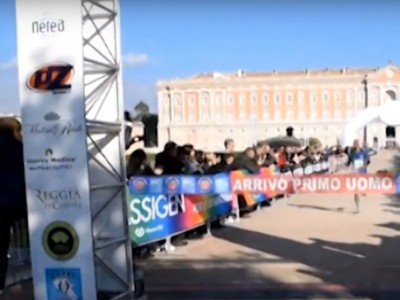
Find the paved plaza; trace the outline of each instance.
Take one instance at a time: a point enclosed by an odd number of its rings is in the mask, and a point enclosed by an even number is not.
[[[172,254],[157,253],[154,258],[138,262],[144,268],[149,300],[188,299],[356,299],[400,299],[400,220],[400,202],[396,198],[383,195],[369,195],[364,197],[360,214],[354,214],[354,206],[351,195],[329,195],[305,194],[296,195],[277,203],[273,207],[254,213],[248,218],[243,218],[240,224],[213,231],[214,236],[192,241]],[[391,168],[391,154],[385,152],[374,159],[372,170]],[[12,297],[3,299],[30,299],[28,295],[19,298],[15,295],[21,292],[21,287],[13,287],[17,290]]]

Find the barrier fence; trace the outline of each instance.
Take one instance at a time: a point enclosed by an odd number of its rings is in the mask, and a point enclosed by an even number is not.
[[[281,195],[266,193],[254,194],[247,192],[236,194],[231,193],[226,183],[227,178],[233,174],[238,177],[249,175],[247,171],[235,171],[230,174],[223,173],[210,176],[175,176],[137,177],[130,179],[128,186],[129,191],[127,201],[129,214],[130,234],[133,247],[142,247],[158,241],[165,241],[165,247],[166,251],[172,251],[171,238],[205,225],[208,233],[210,233],[211,223],[217,220],[233,221],[240,222],[240,212],[252,208],[259,208],[263,204]],[[11,244],[9,254],[9,267],[7,284],[11,285],[30,278],[30,259],[29,240],[26,220],[20,220],[11,229]],[[285,174],[302,175],[336,173],[346,169],[347,157],[338,157],[332,156],[327,159],[318,163],[304,167],[296,167]],[[262,168],[260,174],[276,174],[281,173],[275,168]]]
[[[166,241],[166,250],[170,249],[171,238],[204,225],[210,234],[211,223],[217,220],[227,219],[232,222],[233,218],[239,223],[241,211],[253,208],[260,208],[263,204],[283,195],[275,193],[271,190],[263,193],[251,193],[245,190],[238,193],[231,193],[231,184],[232,178],[245,178],[250,175],[247,171],[240,170],[227,173],[223,173],[212,175],[206,175],[156,176],[134,177],[129,180],[129,195],[128,199],[129,221],[131,230],[130,235],[134,247],[147,245],[159,241]],[[291,170],[282,173],[275,167],[261,168],[260,175],[265,176],[273,176],[278,174],[291,175],[289,176],[335,173],[345,169],[347,161],[347,157],[330,157],[320,162],[303,167],[299,166],[291,168]]]

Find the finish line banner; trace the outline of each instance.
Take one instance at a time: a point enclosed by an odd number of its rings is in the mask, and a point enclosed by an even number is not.
[[[172,194],[178,192],[184,194],[199,194],[203,195],[235,193],[245,195],[251,194],[254,199],[254,204],[258,202],[255,197],[263,198],[262,194],[268,198],[272,198],[276,195],[282,194],[303,193],[323,193],[353,194],[357,193],[380,194],[396,194],[400,193],[400,174],[391,173],[363,174],[323,174],[303,176],[294,176],[290,174],[275,174],[266,172],[256,175],[250,175],[245,172],[238,172],[236,171],[229,174],[223,174],[204,176],[184,176],[135,177],[130,180],[129,185],[131,194]]]

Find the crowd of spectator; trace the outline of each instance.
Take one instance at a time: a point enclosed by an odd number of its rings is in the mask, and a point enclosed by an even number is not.
[[[235,143],[233,139],[226,139],[223,144],[224,150],[206,149],[200,150],[191,144],[179,145],[171,141],[165,145],[163,151],[156,155],[154,161],[150,161],[146,152],[142,149],[135,150],[128,158],[127,169],[128,178],[135,176],[151,175],[206,174],[212,174],[242,169],[254,174],[259,172],[260,168],[274,165],[282,172],[290,171],[300,166],[303,168],[316,163],[333,154],[337,156],[345,156],[347,149],[335,148],[322,148],[321,144],[314,147],[288,146],[273,147],[266,141],[261,141],[237,153]],[[0,292],[4,289],[8,259],[8,251],[10,240],[10,228],[17,219],[26,218],[27,211],[26,204],[24,166],[22,135],[20,122],[14,118],[2,118],[0,122],[0,164],[1,168],[0,177]],[[126,144],[130,145],[141,138],[136,137]],[[292,131],[289,127],[286,135],[292,136]]]
[[[304,168],[324,160],[329,156],[334,155],[342,156],[347,154],[349,150],[340,147],[324,148],[320,145],[303,147],[299,146],[282,146],[271,148],[267,141],[260,141],[256,145],[250,146],[241,152],[236,152],[234,139],[226,139],[224,142],[224,149],[220,150],[197,150],[193,144],[187,144],[180,146],[171,141],[165,145],[163,151],[157,154],[153,162],[149,160],[144,150],[140,149],[136,150],[129,156],[127,170],[128,178],[135,176],[151,175],[204,174],[211,174],[242,169],[254,174],[258,173],[260,168],[275,165],[280,172],[292,171],[297,168]]]

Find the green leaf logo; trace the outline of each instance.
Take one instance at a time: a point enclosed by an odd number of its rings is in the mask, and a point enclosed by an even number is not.
[[[45,155],[48,156],[52,156],[53,154],[53,150],[50,148],[49,148],[45,150]]]

